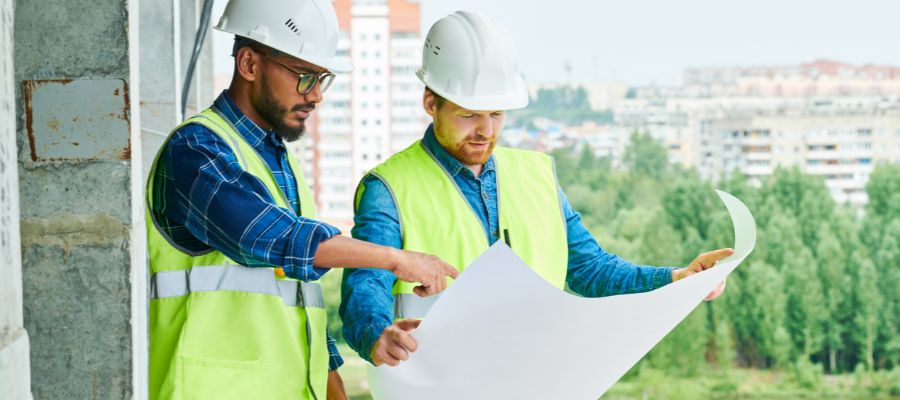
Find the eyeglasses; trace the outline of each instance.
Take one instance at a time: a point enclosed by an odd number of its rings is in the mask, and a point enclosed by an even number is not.
[[[268,55],[264,55],[270,60],[294,74],[298,75],[298,81],[296,89],[299,95],[305,95],[311,91],[317,84],[319,85],[321,92],[325,92],[331,85],[335,77],[333,73],[327,71],[322,73],[306,72],[298,72],[276,60],[276,59]]]

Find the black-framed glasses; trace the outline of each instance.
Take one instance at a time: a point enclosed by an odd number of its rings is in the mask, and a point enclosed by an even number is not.
[[[298,72],[276,60],[276,59],[266,54],[267,58],[294,74],[298,75],[298,81],[296,89],[299,95],[306,95],[318,84],[322,93],[324,93],[330,86],[336,76],[332,73],[327,71],[321,73],[309,72]]]

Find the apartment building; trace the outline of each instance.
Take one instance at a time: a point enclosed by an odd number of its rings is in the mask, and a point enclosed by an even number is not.
[[[303,165],[304,170],[315,195],[321,219],[343,227],[352,226],[354,192],[358,182],[367,172],[392,154],[404,148],[421,136],[427,123],[427,116],[421,106],[421,98],[424,87],[414,74],[421,62],[420,3],[408,0],[335,0],[335,4],[342,33],[338,45],[339,52],[351,59],[355,67],[352,73],[338,76],[308,125],[308,137],[291,145]]]

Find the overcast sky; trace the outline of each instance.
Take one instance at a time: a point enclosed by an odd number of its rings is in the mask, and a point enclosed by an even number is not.
[[[434,21],[454,11],[462,9],[480,12],[496,18],[510,30],[517,44],[521,66],[529,82],[562,82],[566,81],[565,62],[572,64],[572,80],[576,82],[599,82],[620,81],[632,84],[675,84],[683,68],[691,66],[792,64],[824,58],[856,63],[900,64],[900,0],[564,0],[542,1],[484,0],[421,0],[423,37]],[[217,70],[230,72],[230,38],[217,32],[216,49],[219,64],[226,63],[224,69],[217,66]],[[212,24],[217,22],[226,1],[217,0]]]

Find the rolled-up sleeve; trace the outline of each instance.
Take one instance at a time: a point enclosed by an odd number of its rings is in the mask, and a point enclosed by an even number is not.
[[[239,264],[251,267],[282,267],[288,277],[305,281],[317,280],[329,269],[313,268],[313,259],[319,244],[340,233],[334,226],[300,216],[287,209],[279,207],[262,181],[242,168],[230,147],[217,135],[200,125],[191,124],[179,129],[167,143],[154,179],[154,199],[153,210],[164,232],[179,244],[178,238],[184,238],[183,245],[188,253],[202,253],[210,248],[220,251]]]
[[[342,302],[339,310],[343,324],[342,332],[347,343],[364,359],[372,363],[370,356],[371,350],[385,328],[393,323],[393,298],[391,291],[396,279],[394,275],[385,270],[364,268],[344,270],[344,279],[342,285]],[[401,232],[397,210],[390,192],[383,182],[371,175],[363,180],[360,199],[354,220],[355,224],[352,230],[352,237],[385,246],[402,248]]]
[[[329,335],[327,338],[327,347],[329,355],[329,371],[335,371],[345,363],[337,347],[335,339]]]

